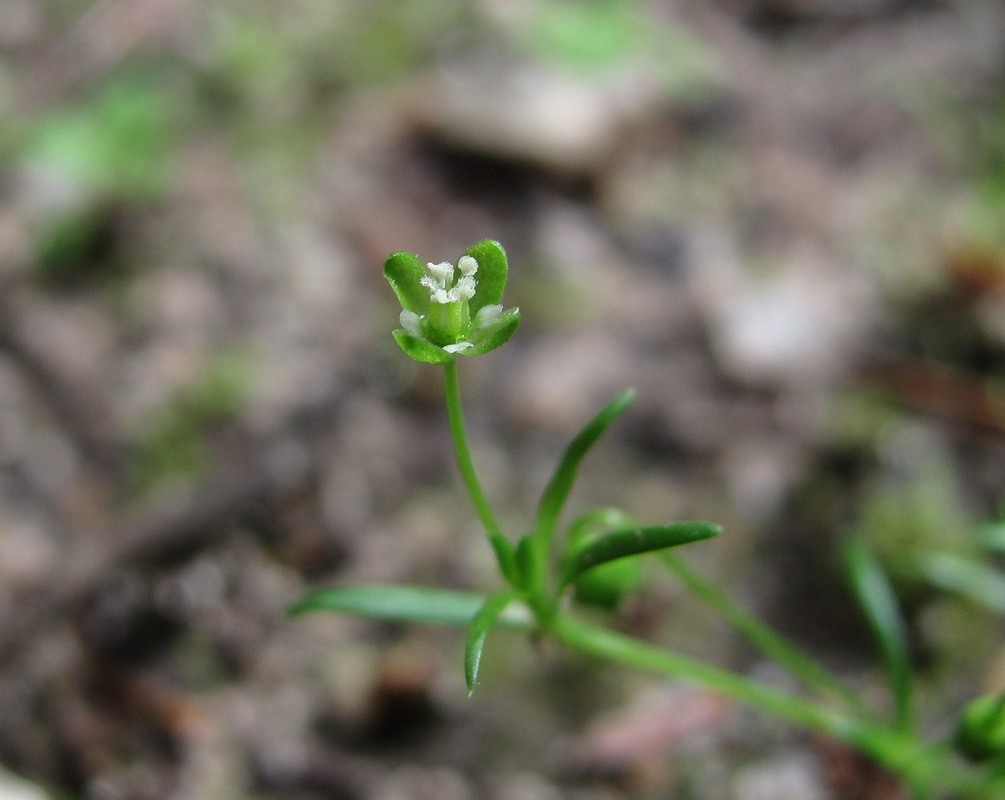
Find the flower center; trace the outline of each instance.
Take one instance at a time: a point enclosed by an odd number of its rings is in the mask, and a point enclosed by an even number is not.
[[[469,336],[472,328],[469,301],[475,295],[477,284],[475,276],[478,269],[477,260],[467,255],[460,258],[456,268],[448,262],[426,264],[426,274],[419,280],[422,285],[430,290],[430,303],[427,325],[428,338],[440,347],[457,344]]]

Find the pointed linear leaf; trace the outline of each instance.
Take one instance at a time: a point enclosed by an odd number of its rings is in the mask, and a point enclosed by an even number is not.
[[[980,547],[992,553],[1001,554],[1005,553],[1005,521],[999,520],[1000,521],[991,522],[981,527],[977,534],[977,541]]]
[[[400,585],[356,585],[322,590],[309,595],[292,606],[288,612],[293,615],[319,611],[342,612],[384,620],[454,625],[469,625],[485,601],[485,595],[469,592]],[[528,609],[522,605],[512,604],[497,619],[498,624],[509,627],[526,629],[532,627],[533,619]]]
[[[686,588],[710,606],[725,621],[731,625],[755,647],[800,680],[807,686],[832,695],[843,700],[847,706],[863,717],[869,716],[868,707],[858,693],[853,691],[801,650],[738,604],[733,601],[711,581],[702,577],[688,566],[682,557],[672,551],[665,551],[659,554],[660,559],[671,572],[678,577]]]
[[[386,278],[395,292],[403,308],[418,314],[425,314],[429,304],[429,290],[420,284],[420,280],[425,274],[425,266],[417,254],[406,252],[397,252],[389,256],[385,262],[383,271]]]
[[[599,565],[619,559],[699,541],[713,537],[721,531],[721,526],[701,521],[687,521],[663,525],[634,527],[616,531],[603,535],[572,551],[563,568],[561,585],[565,586],[587,571]]]
[[[473,315],[482,307],[500,303],[507,283],[508,269],[507,257],[502,245],[493,240],[484,240],[473,245],[465,251],[465,255],[472,256],[478,263],[478,270],[476,274],[476,291],[469,304]]]
[[[915,560],[914,568],[919,575],[941,589],[958,593],[1000,614],[1005,614],[1005,576],[998,570],[964,557],[948,553],[924,553]]]
[[[634,399],[635,393],[634,389],[629,389],[618,397],[593,418],[570,443],[543,494],[539,505],[535,527],[536,534],[540,536],[551,535],[574,481],[580,464],[584,456],[614,420],[625,411]]]
[[[478,677],[483,649],[489,631],[509,604],[517,598],[517,592],[509,590],[490,595],[478,610],[473,619],[468,629],[464,660],[465,679],[469,693],[473,692],[478,682]]]
[[[843,553],[852,588],[865,614],[870,627],[883,656],[894,702],[895,720],[905,730],[910,723],[910,682],[911,678],[909,648],[906,627],[892,586],[886,573],[873,553],[861,539],[854,539],[845,546]]]
[[[518,540],[515,552],[515,563],[517,579],[517,586],[520,588],[527,588],[530,584],[533,571],[533,538],[530,534],[526,534]]]
[[[497,561],[500,571],[505,579],[513,586],[519,585],[520,575],[516,560],[516,549],[512,543],[501,534],[497,532],[491,532],[488,537]]]

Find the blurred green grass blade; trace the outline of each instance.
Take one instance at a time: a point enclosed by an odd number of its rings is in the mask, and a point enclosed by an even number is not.
[[[901,729],[909,729],[911,722],[910,694],[911,690],[911,672],[908,640],[906,626],[892,586],[886,573],[873,553],[861,539],[855,538],[846,545],[843,553],[852,588],[863,610],[883,657],[893,697],[896,722]]]
[[[919,556],[915,563],[915,569],[918,575],[941,589],[960,594],[1000,614],[1005,614],[1005,576],[1000,571],[958,555],[946,553],[926,553]]]
[[[469,694],[473,692],[477,685],[482,654],[485,642],[489,631],[497,622],[509,604],[517,598],[517,592],[510,590],[489,595],[474,616],[469,627],[466,641],[464,663],[465,679]]]
[[[613,421],[624,412],[634,399],[635,393],[634,389],[630,389],[619,396],[592,419],[570,443],[544,492],[538,509],[534,533],[541,537],[551,534],[571,489],[582,459]]]
[[[985,550],[999,554],[1005,554],[1005,521],[995,521],[982,526],[978,533],[978,544]]]
[[[679,555],[671,551],[660,552],[660,560],[691,592],[711,606],[714,611],[763,653],[803,682],[807,686],[834,696],[859,713],[866,715],[869,711],[860,697],[814,660],[786,639],[734,602],[715,585],[690,568]]]
[[[590,569],[612,561],[707,539],[717,535],[721,530],[720,526],[703,521],[688,521],[662,525],[634,527],[611,532],[590,540],[584,545],[572,550],[563,567],[561,586],[565,586]]]
[[[494,531],[489,534],[489,540],[501,573],[506,580],[513,586],[520,586],[521,577],[517,561],[515,546],[499,532]]]
[[[296,615],[310,612],[327,611],[345,613],[391,621],[414,622],[464,626],[471,624],[487,597],[478,593],[400,585],[356,585],[326,589],[310,594],[289,608],[289,614]],[[521,605],[512,604],[495,620],[498,624],[516,628],[530,628],[533,621],[529,611]]]

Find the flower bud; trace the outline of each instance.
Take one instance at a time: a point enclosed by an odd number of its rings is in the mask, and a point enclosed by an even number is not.
[[[964,708],[956,730],[955,741],[956,748],[968,758],[975,762],[985,761],[1005,755],[1005,694],[1000,695],[986,695],[970,701]]]

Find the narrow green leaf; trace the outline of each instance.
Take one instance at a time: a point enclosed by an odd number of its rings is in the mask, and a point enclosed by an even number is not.
[[[482,307],[501,303],[507,280],[508,270],[507,256],[502,246],[494,240],[483,240],[467,249],[464,254],[474,257],[478,264],[478,270],[476,274],[476,292],[468,304],[473,315]]]
[[[500,533],[494,531],[489,534],[489,540],[497,561],[500,571],[506,580],[513,586],[518,586],[520,582],[520,574],[516,559],[516,549],[513,544]]]
[[[582,459],[603,433],[618,416],[626,410],[633,400],[635,395],[634,389],[629,389],[618,397],[593,418],[570,443],[543,494],[538,509],[535,527],[535,534],[540,537],[546,537],[552,534],[563,506],[570,492]]]
[[[567,585],[585,572],[599,565],[619,559],[665,549],[710,538],[722,531],[719,525],[700,521],[687,521],[663,525],[634,527],[611,532],[598,537],[575,549],[569,554],[563,567],[561,586]]]
[[[853,590],[866,616],[867,620],[883,656],[894,702],[895,719],[901,728],[908,729],[911,719],[910,699],[911,679],[909,648],[906,627],[892,586],[887,575],[878,560],[861,539],[855,538],[844,547],[844,558]]]
[[[990,552],[1001,554],[1005,553],[1005,521],[1000,520],[983,525],[978,532],[977,537],[978,544],[984,549]]]
[[[914,568],[919,575],[941,589],[958,593],[975,601],[1000,614],[1005,614],[1005,575],[993,568],[973,561],[967,558],[949,553],[925,553],[916,559]]]
[[[533,570],[533,538],[530,534],[526,534],[518,541],[515,553],[515,562],[518,579],[517,585],[521,588],[528,588]]]
[[[410,358],[424,363],[435,364],[445,364],[454,360],[455,356],[434,344],[403,329],[396,329],[391,333],[399,346]]]
[[[322,590],[309,595],[290,607],[289,613],[293,615],[319,611],[341,612],[391,621],[414,622],[454,625],[469,625],[485,601],[485,595],[477,593],[402,585],[356,585]],[[497,620],[499,624],[524,629],[531,627],[533,620],[526,606],[513,604]]]
[[[429,303],[429,290],[420,284],[420,280],[425,274],[425,266],[417,254],[406,252],[397,252],[388,257],[385,262],[383,271],[386,278],[395,292],[403,308],[418,314],[426,313]]]
[[[839,698],[864,718],[870,713],[860,696],[842,683],[837,678],[789,641],[733,601],[712,582],[702,577],[688,566],[679,554],[665,550],[658,556],[668,569],[678,577],[687,589],[711,606],[714,611],[763,653],[810,687]]]
[[[492,594],[487,597],[473,618],[469,627],[466,641],[464,661],[465,679],[469,694],[473,692],[477,684],[483,648],[489,631],[496,623],[506,608],[519,595],[514,590],[508,590]]]

